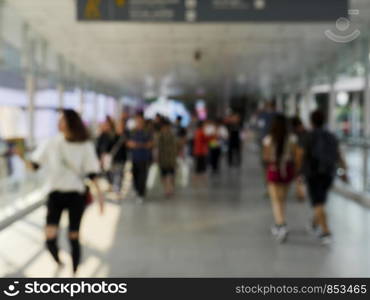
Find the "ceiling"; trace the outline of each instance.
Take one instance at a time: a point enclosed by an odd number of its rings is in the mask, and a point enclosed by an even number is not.
[[[301,24],[255,24],[251,23],[237,24],[156,24],[81,22],[76,22],[76,8],[74,0],[12,0],[7,2],[38,32],[49,41],[50,45],[78,67],[82,71],[97,79],[119,86],[126,93],[143,94],[146,89],[157,88],[165,80],[190,92],[201,87],[208,89],[222,88],[226,82],[245,84],[256,89],[267,88],[273,80],[276,83],[292,80],[330,59],[340,46],[326,38],[324,34],[325,30],[334,28],[335,24]],[[370,0],[351,0],[351,7],[360,10],[360,15],[355,17],[353,26],[358,27],[364,32],[370,19]],[[203,53],[201,61],[194,61],[194,53],[197,49]]]

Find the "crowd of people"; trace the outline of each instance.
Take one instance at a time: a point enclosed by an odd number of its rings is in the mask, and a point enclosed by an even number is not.
[[[126,166],[129,165],[132,174],[133,189],[136,194],[135,198],[138,203],[143,203],[147,193],[148,177],[151,168],[156,165],[159,169],[166,197],[172,197],[175,192],[175,177],[181,164],[186,165],[189,157],[193,157],[195,162],[195,172],[200,176],[204,175],[210,166],[214,174],[220,170],[220,163],[224,152],[228,151],[228,158],[231,166],[241,165],[241,118],[236,114],[224,120],[202,121],[194,117],[188,127],[184,126],[182,118],[178,117],[174,123],[164,116],[159,115],[153,120],[146,120],[142,112],[133,116],[123,113],[117,121],[108,116],[100,126],[98,137],[93,137],[78,113],[73,110],[67,109],[61,111],[59,122],[59,134],[38,146],[36,150],[27,159],[19,152],[28,169],[35,171],[41,168],[45,171],[45,185],[48,189],[47,210],[45,234],[47,249],[59,267],[65,266],[59,255],[58,238],[60,221],[63,211],[68,211],[69,219],[69,227],[68,236],[70,243],[73,268],[73,274],[77,273],[81,260],[80,227],[85,208],[96,198],[102,215],[105,209],[105,197],[101,184],[104,177],[118,198],[122,198],[122,187]]]
[[[188,158],[194,158],[194,171],[197,176],[204,176],[209,169],[215,174],[219,173],[223,156],[227,157],[230,166],[240,166],[242,155],[242,125],[239,114],[234,114],[223,120],[200,120],[193,115],[192,122],[185,127],[180,116],[173,123],[167,118],[159,114],[152,120],[146,120],[141,112],[132,117],[124,113],[117,122],[108,117],[101,126],[96,145],[97,151],[101,166],[117,198],[122,198],[122,181],[125,164],[130,161],[132,165],[133,184],[139,204],[143,202],[147,192],[147,183],[150,170],[153,166],[158,166],[162,180],[166,197],[174,196],[175,189],[175,176],[186,176],[191,172],[181,172],[180,166],[188,163]]]
[[[310,119],[310,129],[306,129],[303,123],[298,117],[288,118],[283,114],[276,112],[274,103],[267,103],[263,110],[259,112],[254,121],[254,126],[256,130],[259,144],[261,149],[261,158],[265,181],[271,201],[273,214],[275,223],[271,231],[273,236],[280,242],[286,242],[288,235],[288,230],[286,216],[286,202],[289,188],[292,183],[296,184],[297,197],[301,199],[305,197],[304,193],[306,189],[313,208],[313,218],[308,227],[311,232],[318,236],[322,244],[331,244],[332,236],[328,223],[325,208],[329,191],[337,174],[340,174],[341,179],[347,182],[346,165],[340,150],[337,138],[326,129],[326,121],[325,114],[319,110],[312,112]]]
[[[122,188],[125,170],[129,169],[132,175],[132,183],[136,201],[141,204],[146,200],[149,174],[155,165],[162,181],[165,197],[171,198],[176,192],[176,176],[188,176],[192,168],[197,182],[208,173],[217,175],[223,167],[223,156],[231,169],[241,167],[243,148],[243,125],[240,115],[235,112],[224,119],[200,120],[194,116],[186,127],[180,116],[173,122],[159,114],[152,120],[145,119],[142,111],[132,116],[124,112],[117,121],[109,117],[100,125],[98,137],[93,138],[78,113],[68,109],[62,111],[59,123],[60,134],[41,145],[37,149],[25,163],[32,171],[42,167],[48,173],[44,180],[50,192],[47,202],[46,239],[47,248],[58,265],[62,267],[57,240],[61,215],[64,210],[69,211],[69,234],[74,274],[78,269],[81,258],[81,249],[79,239],[80,224],[86,207],[92,202],[92,188],[99,205],[101,213],[104,213],[104,198],[100,179],[104,177],[118,199],[123,199]],[[280,242],[286,242],[288,235],[286,212],[286,200],[290,185],[295,181],[298,198],[304,198],[306,188],[314,210],[313,218],[308,229],[317,234],[324,245],[331,242],[331,234],[325,211],[325,205],[329,190],[340,167],[343,180],[348,180],[346,176],[346,166],[341,155],[338,142],[334,135],[325,129],[325,118],[322,112],[316,111],[311,114],[311,130],[306,129],[301,120],[297,117],[290,119],[283,114],[277,113],[273,103],[268,103],[263,111],[259,112],[254,120],[254,128],[257,133],[257,141],[261,148],[261,158],[265,183],[271,200],[274,223],[272,234]],[[184,173],[184,165],[189,171]]]

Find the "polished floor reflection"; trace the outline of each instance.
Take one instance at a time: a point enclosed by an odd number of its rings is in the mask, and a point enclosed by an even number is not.
[[[109,203],[105,216],[99,216],[96,207],[90,207],[83,224],[83,242],[85,246],[84,262],[79,275],[83,277],[135,277],[196,276],[220,277],[279,276],[351,276],[370,276],[370,211],[351,201],[332,194],[329,206],[330,220],[336,242],[330,247],[322,247],[313,237],[306,233],[305,228],[310,216],[310,209],[308,203],[299,203],[291,196],[288,207],[289,225],[291,232],[288,243],[281,245],[277,244],[271,237],[269,231],[272,220],[269,202],[265,195],[256,153],[247,152],[243,169],[228,170],[203,182],[198,179],[188,188],[179,191],[175,199],[164,200],[160,190],[154,191],[145,204],[138,205],[128,197],[122,204]],[[71,275],[68,268],[57,271],[43,245],[42,225],[45,212],[43,207],[0,233],[0,276],[63,277]],[[68,243],[62,238],[63,258],[68,261]]]

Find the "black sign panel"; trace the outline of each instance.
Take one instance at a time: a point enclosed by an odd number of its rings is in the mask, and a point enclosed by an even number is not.
[[[143,22],[325,22],[334,21],[341,17],[346,17],[348,14],[348,0],[77,0],[78,20],[85,21],[120,21]]]
[[[337,20],[338,18],[347,16],[348,10],[348,6],[347,1],[337,0],[234,0],[211,0],[207,1],[199,0],[197,4],[197,19],[202,22],[243,22],[248,21],[277,22],[284,21],[282,22],[324,21]]]

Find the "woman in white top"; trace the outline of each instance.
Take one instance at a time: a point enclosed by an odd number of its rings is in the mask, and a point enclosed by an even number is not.
[[[104,201],[98,184],[96,179],[100,171],[99,163],[94,146],[90,139],[88,132],[79,115],[74,110],[63,110],[59,122],[59,130],[61,134],[53,138],[42,145],[34,152],[28,165],[33,169],[43,168],[46,172],[45,183],[49,190],[49,195],[47,203],[46,241],[47,247],[56,262],[60,266],[62,265],[58,253],[57,238],[60,219],[63,211],[68,209],[69,217],[69,238],[72,252],[73,268],[74,273],[76,273],[80,262],[81,253],[79,239],[79,232],[81,220],[87,203],[87,189],[84,182],[85,178],[89,178],[94,182],[98,195],[101,213],[104,209]]]
[[[289,186],[295,175],[295,170],[298,168],[299,150],[298,144],[295,136],[289,133],[288,122],[285,116],[281,115],[277,115],[274,119],[272,123],[270,134],[265,137],[263,141],[263,157],[267,167],[267,172],[266,176],[272,205],[275,222],[275,224],[272,228],[272,234],[281,242],[285,241],[288,233],[286,225],[285,206]]]

